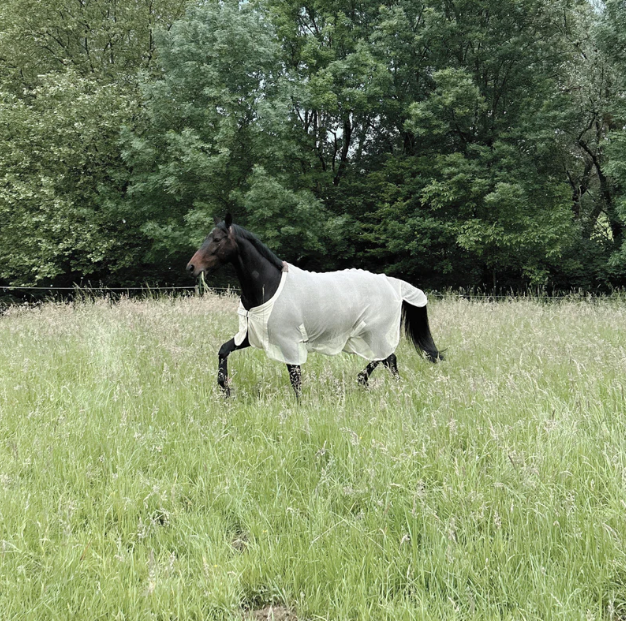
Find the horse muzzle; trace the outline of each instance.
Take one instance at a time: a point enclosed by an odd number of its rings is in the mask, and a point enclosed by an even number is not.
[[[206,277],[215,270],[215,267],[211,267],[195,266],[193,263],[188,264],[186,269],[188,273],[194,277],[200,277],[203,273]]]
[[[198,277],[203,273],[206,275],[215,269],[219,264],[219,260],[213,255],[208,256],[200,251],[197,251],[191,258],[186,267],[186,271],[191,275]]]
[[[192,259],[186,266],[186,271],[191,275],[196,278],[203,274],[207,276],[216,270],[220,266],[219,262],[214,262],[210,265],[206,265],[201,261],[196,262]]]

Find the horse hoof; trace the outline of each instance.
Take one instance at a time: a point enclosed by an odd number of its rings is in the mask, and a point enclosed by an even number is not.
[[[367,375],[363,373],[359,373],[357,377],[357,381],[360,386],[367,387],[368,385],[368,377]]]

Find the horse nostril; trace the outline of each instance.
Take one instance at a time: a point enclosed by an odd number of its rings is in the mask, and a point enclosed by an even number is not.
[[[190,274],[191,273],[194,271],[195,267],[192,263],[189,263],[187,266],[187,270]]]

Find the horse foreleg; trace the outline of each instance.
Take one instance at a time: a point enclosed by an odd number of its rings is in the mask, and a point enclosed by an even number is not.
[[[357,379],[358,383],[363,386],[368,386],[368,380],[370,375],[376,368],[380,363],[380,361],[371,361],[363,371],[358,374]]]
[[[299,399],[301,394],[301,369],[300,365],[294,365],[286,364],[289,374],[291,384],[295,392],[297,398]]]
[[[397,358],[395,354],[391,354],[390,356],[383,361],[384,366],[389,369],[394,378],[399,379],[399,373],[397,365]]]
[[[227,357],[234,351],[246,348],[250,346],[247,335],[244,340],[240,345],[236,345],[234,337],[222,345],[218,354],[219,363],[218,368],[218,384],[223,390],[226,396],[230,396],[230,390],[228,382]]]

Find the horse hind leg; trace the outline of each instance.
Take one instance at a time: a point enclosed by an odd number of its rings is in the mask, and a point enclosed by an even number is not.
[[[369,378],[371,374],[381,362],[390,371],[394,378],[400,379],[397,364],[397,358],[395,354],[393,354],[381,361],[373,361],[367,365],[366,369],[359,373],[357,377],[358,383],[367,387]]]
[[[358,374],[357,379],[358,383],[363,386],[367,386],[370,374],[373,372],[380,363],[380,361],[371,361],[363,371]]]
[[[395,379],[400,379],[397,363],[397,358],[395,354],[391,354],[390,356],[383,361],[384,366],[389,369],[392,375]]]

